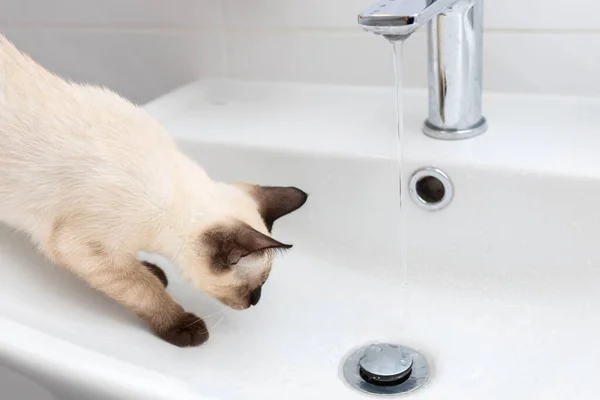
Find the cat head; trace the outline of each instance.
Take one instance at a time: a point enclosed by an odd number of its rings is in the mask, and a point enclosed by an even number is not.
[[[187,275],[190,280],[200,289],[234,309],[244,309],[257,304],[261,296],[262,286],[268,278],[276,253],[290,249],[293,245],[285,244],[271,237],[271,231],[275,221],[301,207],[307,200],[307,194],[295,187],[267,187],[245,184],[234,184],[221,188],[219,200],[227,211],[206,225],[198,232],[194,233],[192,255],[197,260]]]

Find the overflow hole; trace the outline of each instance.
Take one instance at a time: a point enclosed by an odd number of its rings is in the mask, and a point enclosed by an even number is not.
[[[425,202],[429,204],[435,204],[441,202],[445,195],[445,188],[443,183],[437,178],[433,176],[426,176],[416,181],[416,191],[418,196]]]
[[[435,167],[424,167],[414,172],[410,179],[408,187],[410,195],[415,204],[421,208],[430,211],[436,211],[441,210],[448,206],[452,199],[454,194],[454,189],[452,183],[447,175],[441,170]]]

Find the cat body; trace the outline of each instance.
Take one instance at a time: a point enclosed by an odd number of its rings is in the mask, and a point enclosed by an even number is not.
[[[227,184],[213,181],[200,166],[183,154],[163,127],[143,110],[107,89],[68,82],[51,73],[20,52],[5,38],[0,35],[0,221],[25,233],[51,261],[67,269],[143,318],[160,337],[179,346],[198,345],[208,338],[206,327],[198,317],[183,310],[165,290],[166,278],[160,268],[137,261],[136,254],[140,251],[159,254],[170,260],[191,284],[234,308],[244,309],[259,301],[261,285],[267,277],[273,260],[273,250],[290,248],[270,237],[270,228],[276,219],[297,209],[306,201],[306,194],[295,188],[264,187],[247,184]]]

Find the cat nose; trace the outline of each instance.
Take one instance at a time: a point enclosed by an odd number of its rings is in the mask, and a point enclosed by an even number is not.
[[[250,303],[253,307],[254,306],[259,302],[261,295],[261,288],[263,287],[259,287],[255,289],[250,293]]]

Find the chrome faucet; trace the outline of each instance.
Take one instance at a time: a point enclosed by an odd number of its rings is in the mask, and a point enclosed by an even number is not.
[[[482,115],[482,74],[483,0],[381,0],[358,15],[358,22],[366,30],[385,37],[391,41],[405,40],[422,25],[428,23],[428,44],[429,114],[423,126],[423,133],[434,138],[450,140],[470,138],[485,132],[487,128],[486,120]]]

